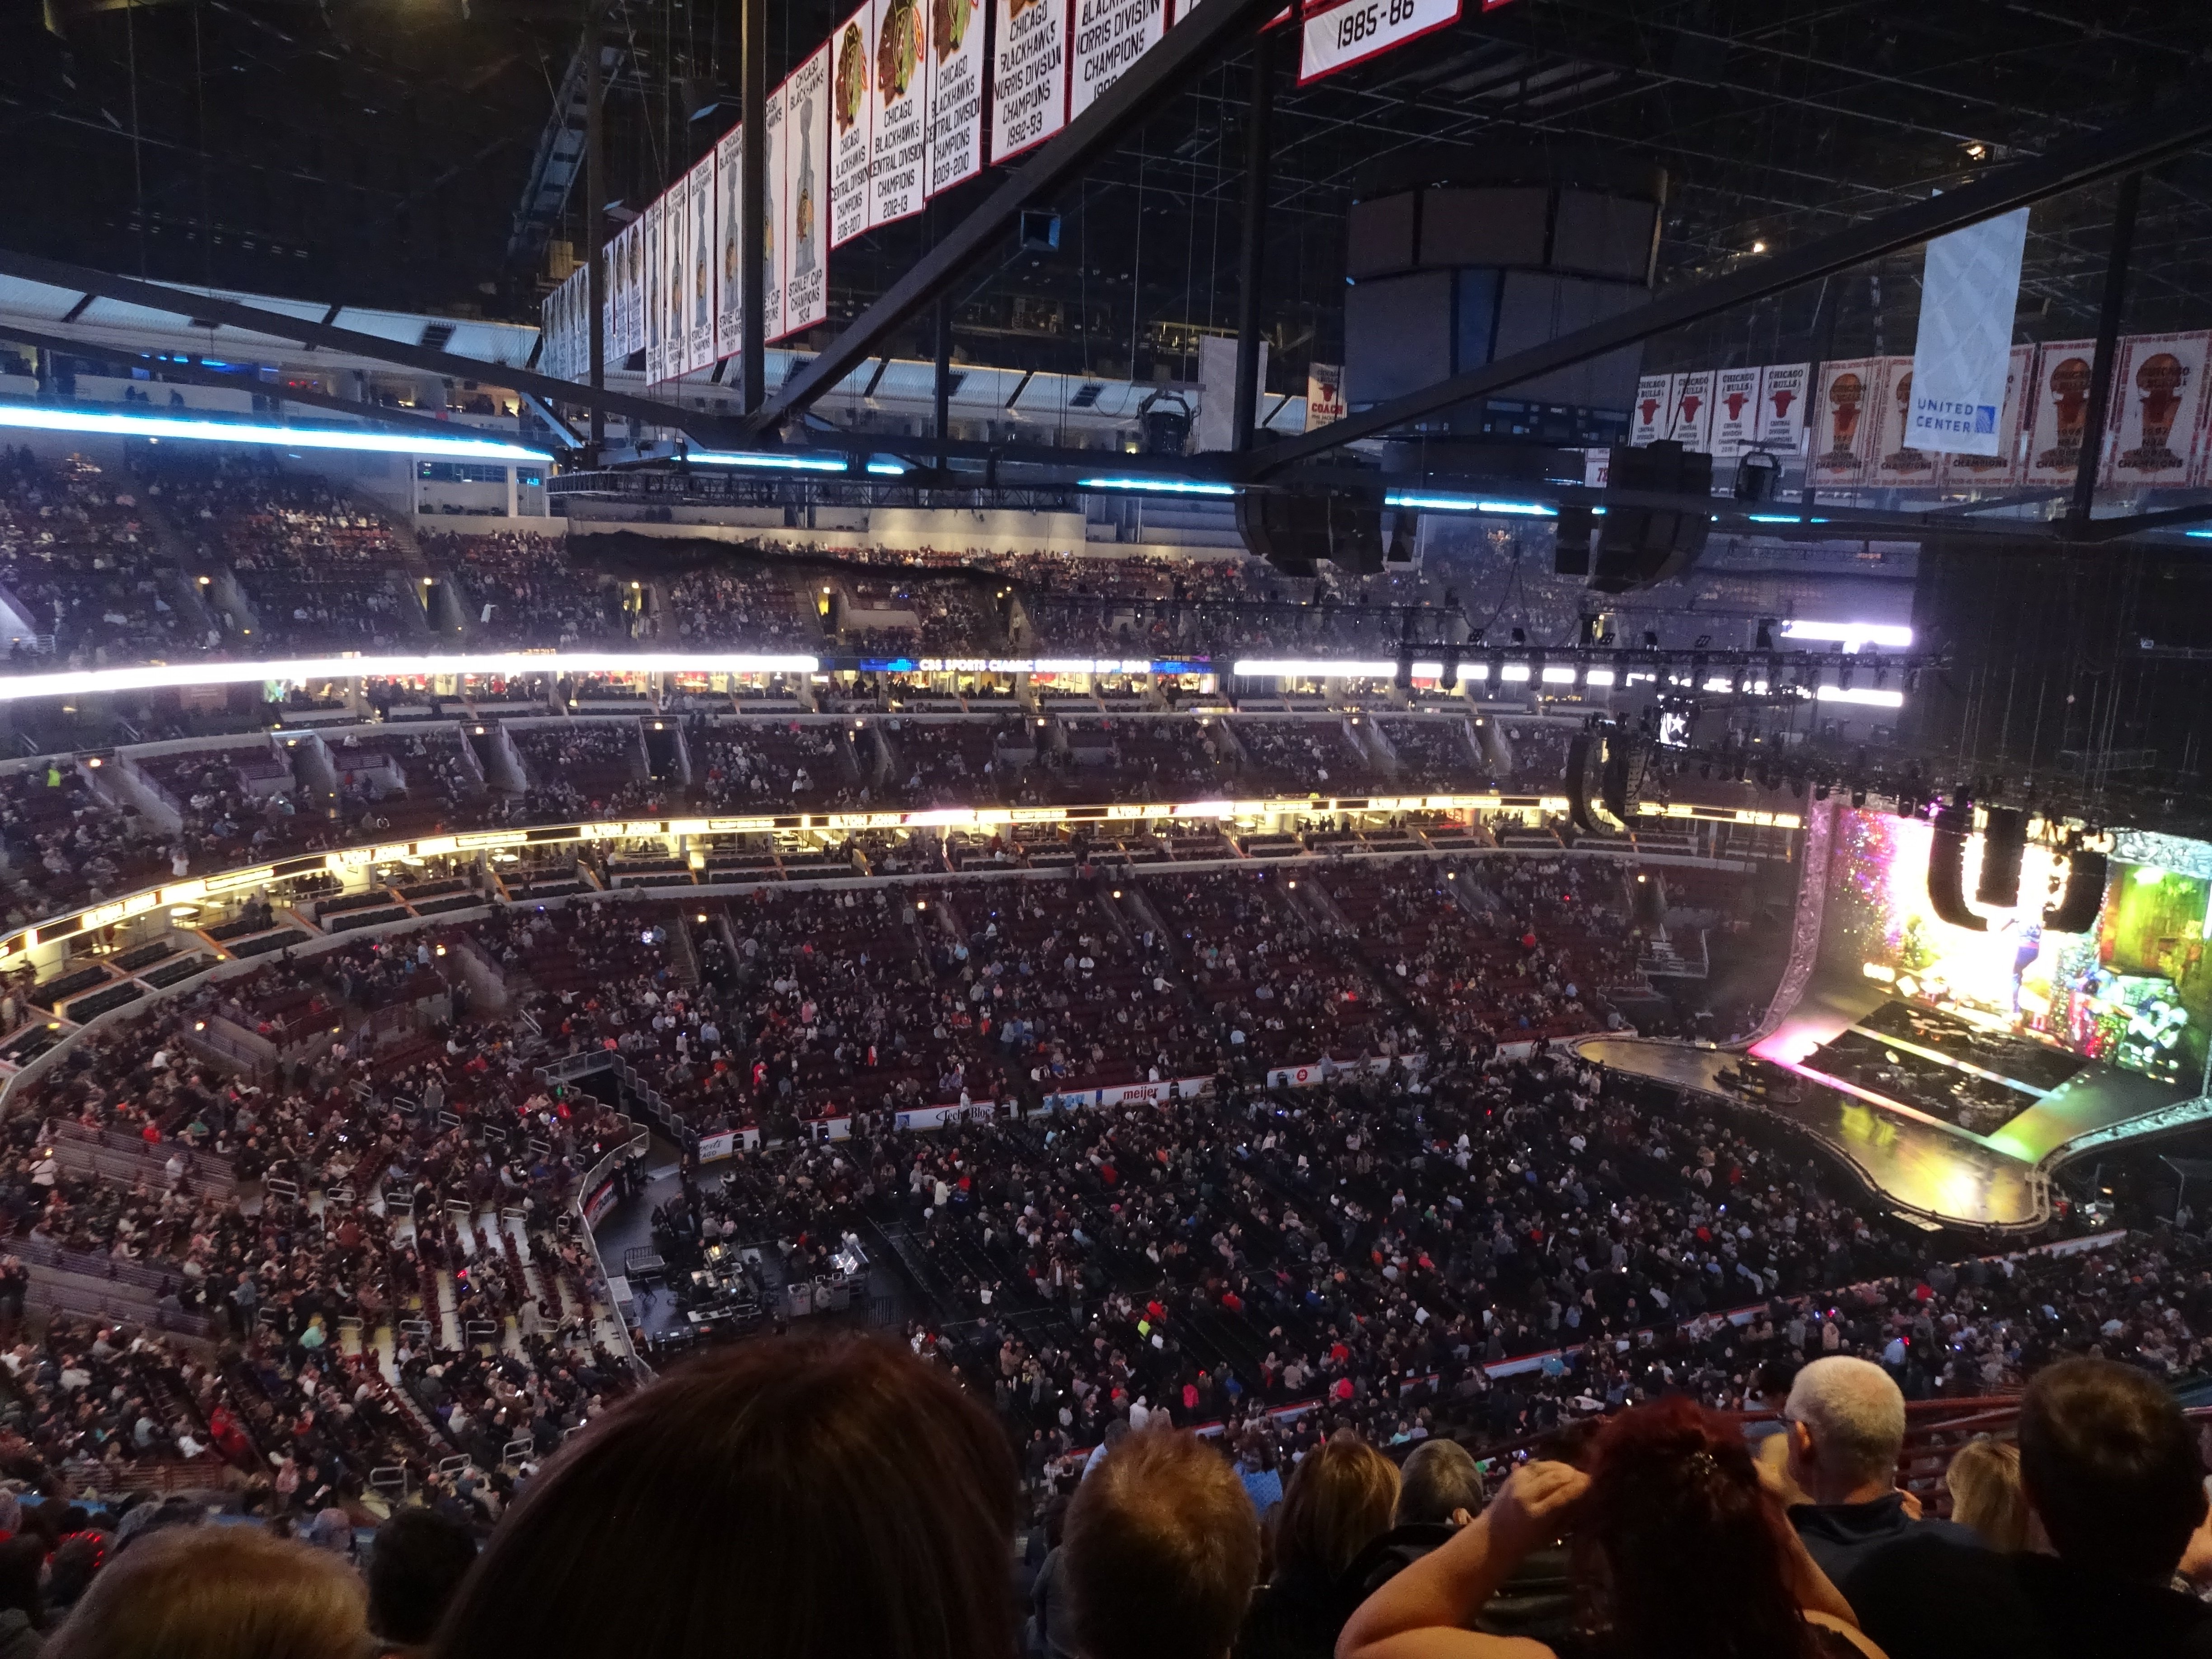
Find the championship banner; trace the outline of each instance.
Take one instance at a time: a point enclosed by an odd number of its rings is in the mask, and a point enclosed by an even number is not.
[[[917,214],[924,206],[928,145],[927,131],[928,64],[923,48],[924,27],[918,0],[877,0],[870,106],[872,132],[869,216],[872,226],[880,226]]]
[[[1809,462],[1810,482],[1817,485],[1863,485],[1873,478],[1876,457],[1874,447],[1885,380],[1881,358],[1863,358],[1821,364],[1812,434],[1813,449]]]
[[[662,299],[666,276],[665,263],[662,251],[665,197],[649,204],[642,218],[644,232],[641,257],[642,273],[641,315],[646,378],[649,385],[665,379],[665,308]]]
[[[1885,392],[1879,408],[1875,435],[1875,482],[1885,487],[1907,488],[1932,486],[1936,476],[1936,454],[1910,443],[1916,359],[1897,356],[1881,359],[1885,375]]]
[[[1802,453],[1805,445],[1808,384],[1812,374],[1809,362],[1787,365],[1768,365],[1761,369],[1758,409],[1759,421],[1753,441],[1758,447],[1776,454]]]
[[[875,18],[874,4],[864,4],[832,36],[833,76],[830,94],[830,247],[835,248],[870,228],[872,160],[872,58]]]
[[[690,275],[688,201],[682,180],[664,194],[662,252],[664,271],[662,295],[665,314],[662,325],[664,349],[662,380],[674,380],[687,371],[689,317],[687,302]]]
[[[777,241],[782,254],[783,337],[806,329],[828,319],[826,266],[823,244],[824,192],[830,175],[830,88],[832,51],[827,45],[802,62],[785,83],[785,191],[779,199],[782,217]]]
[[[1714,374],[1711,370],[1691,372],[1674,376],[1670,417],[1665,437],[1681,445],[1687,451],[1708,452],[1711,432]]]
[[[1082,115],[1131,65],[1164,38],[1167,23],[1166,0],[1075,0],[1069,120]]]
[[[1404,45],[1422,35],[1456,22],[1462,13],[1461,0],[1345,0],[1344,3],[1312,9],[1304,18],[1302,30],[1299,84],[1306,84]]]
[[[2177,484],[2187,483],[2191,472],[2204,390],[2208,350],[2212,350],[2212,333],[2199,331],[2125,337],[2121,343],[2113,400],[2115,447],[2106,469],[2109,482],[2122,484]]]
[[[1344,418],[1346,411],[1344,397],[1342,371],[1340,366],[1315,363],[1310,365],[1306,404],[1306,430]]]
[[[1714,384],[1714,410],[1710,453],[1717,459],[1738,457],[1754,446],[1759,419],[1759,392],[1762,370],[1754,367],[1717,370]]]
[[[714,152],[717,169],[716,269],[718,280],[714,352],[719,360],[739,356],[743,343],[743,289],[740,276],[740,198],[742,184],[743,131],[740,125],[719,140]]]
[[[1926,249],[1918,332],[1910,374],[1898,375],[1898,385],[1911,387],[1896,447],[1899,453],[1956,453],[1990,456],[1998,453],[1997,426],[2002,407],[2028,214],[2024,208],[1929,240]]]
[[[711,148],[686,176],[684,188],[687,199],[687,239],[690,252],[687,318],[688,325],[685,363],[687,372],[712,368],[716,357],[716,284],[715,281],[716,154]]]
[[[1055,134],[1066,121],[1068,0],[994,0],[991,158],[1000,163]]]
[[[2023,482],[2030,485],[2073,483],[2083,441],[2095,349],[2094,339],[2046,343],[2039,348],[2026,415],[2028,441]]]
[[[609,250],[614,314],[610,356],[625,359],[637,349],[635,332],[635,306],[636,249],[641,226],[635,218],[618,233]]]
[[[2036,348],[2027,344],[2010,348],[2005,400],[1997,422],[1998,450],[1992,455],[1948,453],[1941,461],[1942,481],[1947,489],[1978,489],[2008,486],[2017,483],[2021,470],[2021,428],[2022,404],[2033,372]]]
[[[1644,375],[1639,379],[1636,401],[1631,412],[1630,447],[1645,447],[1662,439],[1671,423],[1674,381],[1678,377],[1667,374]]]
[[[980,173],[983,163],[983,88],[990,62],[986,40],[988,16],[982,0],[932,0],[929,15],[929,67],[927,195],[933,196]]]
[[[784,127],[787,105],[786,86],[779,85],[768,99],[763,116],[766,143],[763,237],[763,342],[779,339],[787,331],[784,312],[783,283],[787,141]]]

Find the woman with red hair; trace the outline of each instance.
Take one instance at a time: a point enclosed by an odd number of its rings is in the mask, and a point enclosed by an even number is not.
[[[1481,1516],[1436,1550],[1391,1579],[1354,1612],[1338,1642],[1337,1659],[1883,1659],[1859,1632],[1849,1607],[1804,1550],[1733,1424],[1676,1397],[1623,1413],[1596,1437],[1588,1474],[1562,1463],[1534,1462],[1518,1469]],[[1556,1644],[1482,1633],[1467,1627],[1528,1553],[1568,1534],[1572,1535],[1578,1590],[1578,1633]]]

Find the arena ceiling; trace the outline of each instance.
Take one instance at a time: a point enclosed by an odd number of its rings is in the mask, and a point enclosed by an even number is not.
[[[1285,39],[1277,61],[1265,312],[1279,389],[1301,388],[1305,362],[1338,356],[1345,207],[1377,172],[1480,157],[1504,143],[1658,163],[1670,180],[1659,261],[1662,283],[1697,279],[1953,185],[2010,157],[2196,91],[2212,61],[2212,18],[2194,6],[2091,0],[1928,5],[1908,0],[1510,0],[1364,67],[1299,89]],[[0,110],[16,201],[6,245],[122,271],[315,300],[534,319],[544,263],[509,257],[520,206],[580,37],[582,0],[49,0],[0,9]],[[1189,374],[1194,331],[1234,327],[1249,49],[1172,94],[1063,196],[1060,250],[984,264],[956,293],[956,349],[969,361],[1141,378]],[[611,0],[610,198],[641,204],[737,118],[737,0]],[[2161,168],[2146,188],[2126,326],[2203,325],[2212,279],[2212,169],[2197,156]],[[2023,325],[2034,338],[2094,331],[2112,187],[2057,199],[2036,210],[2023,286]],[[1831,281],[1832,355],[1911,349],[1918,258],[1906,253]],[[1817,287],[1656,343],[1652,362],[1786,355],[1810,343]],[[851,317],[928,245],[927,217],[872,233],[832,258],[832,323]],[[769,0],[771,81],[812,48],[848,6],[823,0]],[[580,246],[585,205],[580,185],[550,234]],[[957,216],[989,186],[975,182],[939,204]]]

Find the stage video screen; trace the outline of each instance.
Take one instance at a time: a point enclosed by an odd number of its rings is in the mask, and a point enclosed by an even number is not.
[[[2008,1080],[2012,1087],[1965,1091],[1942,1115],[1985,1134],[2027,1103],[2018,1085],[2048,1092],[2064,1082],[2075,1056],[2130,1070],[2165,1084],[2194,1087],[2203,1075],[2212,1020],[2212,975],[2207,972],[2203,950],[2212,884],[2204,874],[2114,855],[2095,927],[2080,935],[2046,932],[2041,920],[2067,879],[2065,856],[2031,843],[2024,853],[2018,905],[2009,911],[1972,905],[1989,922],[1985,933],[1952,927],[1936,917],[1926,884],[1932,831],[1929,824],[1867,810],[1838,812],[1821,946],[1825,965],[1892,988],[1897,999],[1860,1022],[1854,1052],[1830,1056],[1842,1076],[1923,1050]],[[2166,842],[2172,862],[2212,872],[2212,848],[2200,842]],[[1971,896],[1978,879],[1982,841],[1977,835],[1966,845],[1964,890]]]

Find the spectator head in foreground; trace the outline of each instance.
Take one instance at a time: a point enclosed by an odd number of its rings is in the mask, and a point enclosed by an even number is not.
[[[2027,1500],[2062,1562],[2112,1578],[2163,1585],[2170,1578],[2207,1510],[2203,1462],[2178,1401],[2167,1389],[2141,1371],[2111,1361],[2076,1358],[2055,1364],[2034,1376],[2026,1391],[2018,1423],[2020,1474]]]
[[[752,1654],[793,1659],[1010,1659],[1014,1647],[1009,1575],[1018,1476],[1004,1433],[947,1376],[898,1345],[854,1337],[763,1341],[709,1353],[619,1403],[550,1462],[506,1519],[446,1615],[432,1646],[439,1659],[596,1659],[630,1652],[665,1659],[722,1659]]]
[[[1474,1458],[1456,1441],[1431,1437],[1420,1443],[1407,1456],[1402,1468],[1394,1519],[1395,1526],[1447,1524],[1462,1525],[1480,1512],[1484,1502],[1481,1474]]]
[[[1064,1537],[1065,1562],[1071,1593],[1074,1646],[1082,1659],[1221,1659],[1230,1651],[1253,1590],[1260,1558],[1260,1527],[1250,1499],[1230,1463],[1187,1431],[1152,1430],[1127,1436],[1082,1483],[1067,1512]]]
[[[1374,1448],[1349,1435],[1339,1435],[1310,1451],[1298,1465],[1288,1486],[1277,1522],[1275,1581],[1302,1580],[1316,1586],[1335,1584],[1365,1547],[1390,1527],[1401,1483],[1397,1467]]]
[[[477,1555],[477,1541],[464,1526],[431,1510],[399,1510],[377,1530],[368,1574],[369,1631],[383,1650],[427,1644],[446,1608]]]
[[[1988,1547],[2008,1553],[2025,1549],[2028,1543],[2028,1516],[2020,1471],[2020,1452],[2016,1444],[1982,1436],[1957,1451],[1947,1471],[1944,1482],[1952,1499],[1952,1519],[1973,1531]]]
[[[364,1637],[364,1599],[359,1577],[333,1553],[272,1536],[257,1527],[167,1528],[139,1540],[100,1570],[78,1604],[42,1650],[47,1659],[356,1659]]]
[[[1797,1374],[1783,1411],[1790,1444],[1789,1462],[1791,1478],[1818,1505],[1864,1503],[1880,1498],[1892,1490],[1905,1432],[1905,1401],[1899,1386],[1879,1365],[1847,1356],[1831,1356],[1814,1361]]]
[[[1749,1448],[1734,1425],[1678,1396],[1621,1413],[1599,1436],[1588,1476],[1561,1463],[1536,1461],[1521,1468],[1477,1522],[1392,1578],[1352,1614],[1337,1650],[1340,1659],[1445,1659],[1480,1651],[1466,1627],[1528,1555],[1571,1531],[1593,1651],[1613,1659],[1815,1659],[1815,1656],[1867,1651],[1850,1632],[1850,1611],[1808,1556],[1760,1480]],[[1534,1642],[1523,1651],[1551,1651]]]

